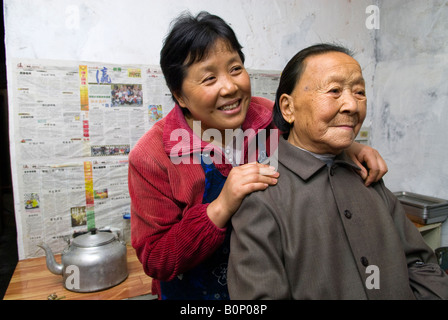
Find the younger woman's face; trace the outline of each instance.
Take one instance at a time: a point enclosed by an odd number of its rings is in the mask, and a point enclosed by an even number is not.
[[[186,76],[182,85],[181,93],[175,97],[182,108],[187,108],[191,114],[186,117],[189,127],[193,128],[193,121],[200,121],[202,132],[208,129],[216,129],[220,131],[223,137],[225,137],[225,129],[235,129],[241,126],[245,119],[250,102],[251,96],[251,88],[249,76],[238,53],[231,48],[226,41],[219,39],[213,46],[206,57],[201,61],[195,63],[188,67]]]

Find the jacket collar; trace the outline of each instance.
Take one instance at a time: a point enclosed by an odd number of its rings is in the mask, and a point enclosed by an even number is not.
[[[309,153],[298,148],[286,141],[282,135],[279,139],[278,156],[278,161],[290,170],[298,175],[305,181],[312,177],[317,172],[327,165],[326,163]],[[348,156],[344,150],[342,153],[336,156],[333,165],[349,166],[356,170],[361,170]]]

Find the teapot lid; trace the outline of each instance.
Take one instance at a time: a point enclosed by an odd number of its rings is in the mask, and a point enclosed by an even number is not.
[[[115,237],[113,233],[109,232],[96,232],[99,231],[95,228],[89,230],[88,233],[81,235],[77,237],[73,240],[73,244],[78,247],[95,247],[104,245],[111,242],[115,240]]]

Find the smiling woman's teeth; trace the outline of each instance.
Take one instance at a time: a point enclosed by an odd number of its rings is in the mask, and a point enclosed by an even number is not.
[[[221,107],[218,109],[225,111],[231,110],[237,107],[238,107],[238,102],[234,103],[234,104]]]

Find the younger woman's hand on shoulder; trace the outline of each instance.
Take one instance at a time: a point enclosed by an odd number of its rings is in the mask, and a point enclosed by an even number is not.
[[[369,146],[360,143],[354,142],[347,151],[347,153],[355,164],[359,166],[362,169],[359,173],[365,181],[365,185],[368,186],[372,183],[380,180],[387,172],[388,168],[386,163],[377,150]],[[363,163],[366,163],[367,168],[364,167]]]
[[[279,174],[274,167],[254,162],[232,168],[228,176],[220,194],[207,208],[207,213],[209,217],[219,228],[223,228],[233,215],[238,209],[245,196],[255,191],[266,189],[269,185],[276,185]]]

